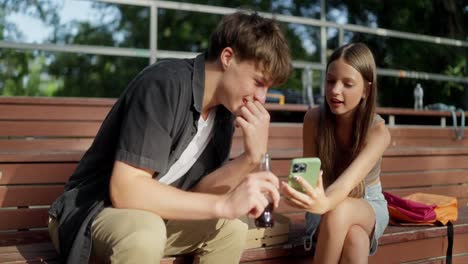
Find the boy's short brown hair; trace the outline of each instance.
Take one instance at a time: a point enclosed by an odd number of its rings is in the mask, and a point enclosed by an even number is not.
[[[243,11],[238,11],[232,14],[226,15],[218,25],[215,31],[211,34],[210,43],[208,51],[208,60],[212,61],[217,59],[224,48],[231,47],[234,51],[236,58],[241,61],[248,60],[254,61],[258,66],[262,67],[264,74],[275,86],[283,83],[288,79],[292,69],[291,62],[290,51],[286,40],[279,26],[275,20],[262,17],[255,12]]]

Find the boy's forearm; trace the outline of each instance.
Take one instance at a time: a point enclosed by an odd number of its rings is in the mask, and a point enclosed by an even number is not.
[[[244,153],[232,160],[227,163],[223,166],[204,177],[191,191],[205,193],[220,194],[227,193],[238,185],[244,178],[247,174],[257,169],[259,164],[251,159]]]
[[[184,191],[168,186],[146,177],[137,177],[130,181],[126,182],[124,187],[111,189],[111,194],[113,206],[117,208],[128,208],[144,210],[152,212],[160,216],[164,219],[193,220],[197,220],[217,218],[224,218],[220,195],[196,193]]]

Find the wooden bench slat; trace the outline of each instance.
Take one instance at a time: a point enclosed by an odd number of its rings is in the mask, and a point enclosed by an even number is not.
[[[412,139],[425,138],[434,138],[432,139],[438,138],[443,139],[452,138],[454,134],[454,131],[452,127],[445,127],[445,128],[437,126],[396,126],[394,127],[388,127],[392,138],[408,138]]]
[[[468,263],[468,255],[466,253],[462,253],[460,254],[455,254],[452,259],[452,263],[455,264],[464,264]],[[439,264],[443,264],[445,263],[445,259],[443,257]]]
[[[42,230],[29,230],[15,231],[4,231],[0,232],[0,252],[2,247],[17,245],[30,244],[35,243],[50,242],[49,234],[47,228]]]
[[[437,238],[415,240],[399,244],[394,244],[379,246],[378,254],[369,258],[369,263],[399,263],[443,256],[445,256],[446,252],[445,237],[435,237]],[[464,235],[454,237],[454,244],[467,243],[468,234],[462,234]],[[454,253],[464,252],[458,248],[454,248]]]
[[[450,170],[424,171],[408,172],[385,172],[381,174],[381,180],[383,188],[389,188],[412,187],[419,186],[436,185],[440,185],[460,183],[464,183],[468,182],[468,169],[452,169]]]
[[[59,195],[63,193],[63,185],[47,185],[42,186],[0,186],[0,207],[33,206],[50,205]]]
[[[468,156],[433,156],[429,157],[384,157],[382,164],[382,172],[401,171],[413,171],[430,170],[453,169],[464,169],[468,168]]]
[[[241,259],[241,262],[245,262],[248,263],[249,261],[253,261],[261,259],[269,259],[282,257],[289,256],[293,254],[293,250],[287,247],[284,247],[284,245],[276,245],[278,246],[274,246],[261,248],[250,249],[243,252]]]
[[[95,121],[102,122],[108,113],[110,108],[106,106],[80,106],[58,105],[51,106],[45,105],[0,105],[0,120],[44,120],[48,121],[52,120]]]
[[[393,115],[404,115],[425,116],[446,116],[451,117],[451,112],[449,111],[429,110],[423,109],[425,110],[417,110],[410,108],[385,107],[378,107],[376,111],[380,114]],[[459,112],[456,116],[460,116]]]
[[[462,199],[458,199],[458,204],[459,208],[463,207],[468,208],[468,198],[460,198]]]
[[[14,152],[9,151],[3,152],[0,149],[0,162],[10,163],[25,162],[27,163],[32,162],[79,162],[82,157],[84,153],[83,151],[51,151],[47,152],[39,151]]]
[[[116,99],[60,98],[0,98],[0,183],[0,206],[10,208],[0,208],[0,245],[15,245],[23,243],[47,242],[51,246],[46,229],[28,231],[8,232],[3,230],[12,229],[45,228],[47,224],[47,207],[63,190],[63,186],[86,150],[90,145],[103,119],[114,103]],[[454,140],[454,130],[450,127],[444,128],[432,126],[394,126],[389,128],[392,138],[392,146],[384,154],[381,179],[385,190],[401,195],[419,191],[439,193],[458,197],[460,210],[468,209],[468,138],[458,141]],[[272,157],[272,170],[283,180],[287,180],[291,158],[302,156],[302,123],[272,123],[269,132],[269,150]],[[401,250],[402,245],[416,250],[421,249],[404,243],[414,242],[429,249],[431,245],[428,241],[434,238],[443,250],[445,236],[445,229],[432,227],[418,228],[407,228],[389,227],[381,240],[381,247],[376,257],[383,261],[392,260],[388,258],[380,259],[380,251],[387,246],[400,245],[392,249],[393,253]],[[244,251],[242,263],[309,263],[312,259],[305,256],[301,246],[290,248],[288,244]],[[283,203],[276,211],[282,213],[291,219],[290,233],[293,239],[299,239],[304,231],[304,213]],[[425,115],[439,118],[450,114],[436,111],[422,111],[416,112],[410,109],[387,109],[379,108],[380,113],[387,115]],[[456,245],[466,242],[465,238],[468,233],[468,214],[461,213],[460,219],[455,226],[457,240]],[[235,132],[231,157],[239,155],[243,148],[242,133],[238,128]],[[266,107],[271,113],[287,109],[305,113],[307,106],[280,106],[268,103]],[[0,247],[0,263],[9,257],[16,259],[21,258],[17,251],[5,252]],[[162,263],[189,263],[191,258],[167,258]],[[15,209],[16,205],[23,207],[40,204],[40,208],[27,208]],[[36,260],[43,253],[39,251],[32,255],[30,261]],[[439,260],[440,253],[434,250],[432,256]],[[415,257],[428,257],[413,251]],[[463,251],[459,246],[456,252],[468,252],[467,248]]]
[[[0,163],[0,172],[2,176],[0,178],[0,185],[13,184],[33,184],[56,183],[66,183],[68,179],[76,167],[78,163],[31,163],[9,164]]]
[[[46,152],[55,151],[78,151],[85,152],[91,145],[94,139],[92,138],[51,138],[47,139],[39,138],[34,139],[26,138],[20,139],[0,139],[0,149],[2,152],[13,151],[17,152],[20,151],[42,151]]]
[[[437,147],[436,148],[432,147],[397,147],[393,148],[393,147],[387,149],[384,153],[384,157],[403,156],[438,156],[443,155],[447,156],[464,155],[468,154],[468,147],[463,147],[459,146],[455,147]]]
[[[0,210],[0,219],[3,219],[0,222],[0,230],[30,229],[31,228],[43,228],[47,227],[48,223],[48,208],[35,208],[33,209],[28,209],[6,210]]]
[[[36,137],[94,137],[101,125],[101,122],[95,121],[72,122],[66,121],[0,121],[0,136],[7,137],[28,137],[26,136]]]
[[[66,105],[91,106],[106,106],[110,107],[116,102],[116,98],[97,98],[75,97],[42,97],[20,96],[0,96],[0,104],[10,104],[23,105],[21,104],[30,105],[51,105],[49,106],[58,105]]]
[[[0,257],[3,263],[58,263],[58,256],[52,244],[53,243],[39,243],[31,245],[24,245],[5,247],[0,247]]]
[[[435,147],[449,147],[447,146],[456,147],[468,147],[468,140],[460,140],[462,141],[455,140],[452,136],[451,138],[441,139],[433,139],[429,138],[425,139],[424,138],[414,139],[403,138],[399,139],[392,139],[390,146],[393,148],[404,147],[410,147],[408,146],[417,147],[428,147],[426,146]]]

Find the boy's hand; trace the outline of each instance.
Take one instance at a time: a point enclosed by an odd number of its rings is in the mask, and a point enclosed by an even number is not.
[[[250,174],[232,191],[222,196],[222,198],[217,205],[217,209],[221,218],[234,219],[246,214],[250,217],[254,218],[259,217],[269,203],[267,196],[271,197],[271,201],[276,208],[279,205],[280,195],[278,190],[279,186],[279,180],[273,173],[264,171]]]
[[[247,101],[245,105],[240,108],[240,115],[236,117],[237,126],[242,128],[244,141],[244,152],[253,163],[258,164],[261,160],[263,154],[267,153],[268,137],[270,121],[270,115],[261,102],[256,100],[252,101]]]

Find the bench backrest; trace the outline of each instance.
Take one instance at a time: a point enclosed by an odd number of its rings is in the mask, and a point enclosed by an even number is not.
[[[84,152],[90,145],[104,118],[115,101],[113,99],[32,98],[0,98],[0,231],[24,231],[45,228],[47,224],[47,208],[63,190],[63,186],[68,179]],[[392,147],[385,152],[382,168],[382,180],[384,188],[398,195],[403,195],[419,191],[449,195],[459,197],[459,206],[468,206],[468,147],[468,140],[455,141],[451,128],[439,128],[403,127],[391,127],[392,139]],[[290,158],[302,156],[302,125],[291,123],[271,123],[269,147],[272,158],[272,170],[285,181],[289,170]],[[231,156],[235,157],[243,151],[242,132],[236,130]],[[292,217],[302,215],[296,209],[283,205],[277,210]]]

